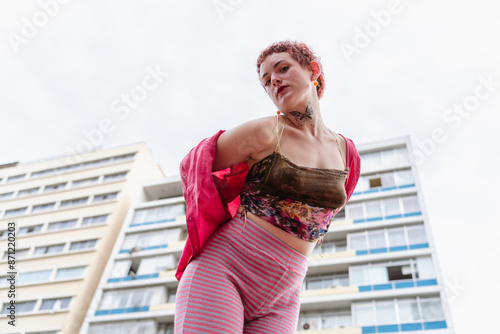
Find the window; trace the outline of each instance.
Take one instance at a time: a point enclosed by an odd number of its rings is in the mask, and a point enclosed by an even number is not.
[[[414,184],[414,180],[412,171],[409,168],[408,170],[404,170],[396,171],[395,174],[395,182],[397,186],[402,186]]]
[[[377,301],[376,304],[376,308],[377,324],[379,325],[383,325],[394,324],[398,323],[397,316],[396,318],[396,313],[394,301],[390,300],[392,301]]]
[[[359,265],[354,265],[349,268],[349,275],[352,285],[362,285],[383,284],[405,280],[410,281],[424,279],[434,279],[436,278],[433,267],[433,264],[430,256],[424,256],[405,260]]]
[[[20,227],[18,233],[19,237],[20,236],[28,234],[37,233],[41,232],[43,225],[44,224],[38,224],[40,225],[36,225],[24,227]]]
[[[374,309],[371,302],[366,303],[353,303],[352,306],[354,318],[354,325],[358,327],[365,326],[370,326],[375,324],[375,314]]]
[[[410,298],[412,299],[402,299],[398,300],[398,305],[400,321],[402,323],[408,323],[420,321],[420,315],[418,305],[418,303],[416,299]]]
[[[368,234],[368,245],[369,249],[373,249],[384,248],[386,247],[385,235],[385,231],[382,231],[376,230],[374,231],[369,231]]]
[[[106,222],[108,215],[106,214],[107,215],[102,215],[90,217],[85,217],[82,222],[82,226],[88,225],[92,225]]]
[[[107,163],[111,161],[110,158],[106,158],[104,159],[96,160],[83,163],[82,166],[83,167],[90,168],[88,167],[93,167]]]
[[[416,258],[416,278],[423,279],[432,279],[436,278],[436,277],[432,260],[430,256],[425,256],[427,257],[420,257]]]
[[[19,273],[18,279],[18,283],[22,284],[26,283],[39,282],[43,282],[48,281],[51,275],[52,271],[51,269],[49,270],[44,270],[40,271],[28,272]]]
[[[11,182],[20,181],[24,179],[26,175],[27,174],[19,174],[21,175],[12,176],[8,177],[6,182],[8,183]]]
[[[56,274],[55,279],[65,279],[78,278],[82,278],[86,267],[84,266],[79,266],[81,267],[66,268],[62,268],[57,270]]]
[[[138,307],[162,304],[166,302],[166,292],[164,286],[158,286],[154,287],[120,290],[104,291],[98,310],[124,309],[125,308]]]
[[[17,260],[24,258],[28,255],[29,249],[30,248],[27,248],[23,249],[16,249],[15,254],[10,254],[10,255],[15,257],[16,261]],[[3,260],[7,260],[9,255],[8,251],[5,251],[4,253]]]
[[[116,334],[174,334],[174,328],[172,324],[159,324],[157,330],[155,327],[155,320],[141,320],[139,321],[125,321],[106,323],[98,323],[90,325],[89,329],[88,334],[107,334],[109,333]]]
[[[66,187],[67,183],[65,182],[63,183],[61,183],[50,185],[45,186],[44,192],[50,192],[62,190]]]
[[[31,213],[35,213],[47,211],[52,210],[55,206],[55,202],[53,203],[49,203],[38,205],[33,206]]]
[[[92,177],[94,178],[89,178],[78,180],[76,180],[72,182],[72,186],[73,188],[78,187],[86,186],[90,185],[97,184],[98,180],[98,177]]]
[[[36,301],[29,301],[25,302],[16,302],[16,313],[24,313],[33,311],[34,308],[36,304]],[[10,306],[10,303],[4,303],[2,311],[2,314],[9,314],[10,312],[11,311],[7,308]]]
[[[27,207],[23,207],[25,208],[20,208],[8,210],[5,211],[4,217],[7,217],[21,215],[25,214]]]
[[[402,202],[405,214],[415,213],[420,211],[420,209],[418,201],[416,194],[415,196],[408,196],[402,197]]]
[[[368,249],[367,240],[365,232],[360,232],[358,233],[353,233],[348,236],[349,243],[350,247],[350,249],[357,250],[364,250]]]
[[[381,205],[380,201],[367,201],[366,203],[365,201],[366,215],[366,219],[371,219],[382,218]]]
[[[417,226],[413,226],[407,227],[407,231],[410,245],[421,244],[427,243],[427,240],[424,226],[422,225],[415,225]]]
[[[83,197],[85,198],[79,198],[75,199],[67,200],[61,202],[60,207],[71,206],[78,205],[82,205],[87,203],[88,199],[88,197]]]
[[[39,189],[39,187],[35,187],[37,188],[33,188],[21,190],[19,191],[17,197],[21,197],[30,195],[34,195],[38,193]]]
[[[121,250],[130,250],[137,247],[143,249],[141,248],[145,248],[163,245],[179,241],[181,233],[181,228],[173,228],[175,229],[170,229],[140,233],[130,234],[126,236]]]
[[[94,248],[97,242],[97,239],[93,239],[95,240],[89,240],[74,242],[71,243],[70,250],[77,250],[90,249]]]
[[[119,192],[112,192],[114,193],[109,193],[97,195],[94,196],[93,202],[98,202],[108,200],[112,200],[116,198],[118,193]]]
[[[68,220],[64,221],[56,222],[49,223],[47,231],[51,231],[63,229],[66,229],[77,225],[77,219],[71,219],[73,220]]]
[[[313,277],[309,277],[305,279],[305,283],[304,285],[306,290],[325,289],[330,288],[334,288],[344,286],[349,286],[349,279],[347,274],[336,274],[338,275],[317,276]]]
[[[52,310],[56,311],[61,310],[68,309],[68,306],[71,300],[71,297],[70,297],[65,298],[49,299],[43,300],[40,310]]]
[[[385,218],[393,216],[401,215],[400,203],[398,198],[390,198],[382,200],[382,201],[384,209],[384,214]]]
[[[164,220],[169,220],[174,219],[178,216],[185,214],[185,207],[184,203],[177,203],[163,206],[144,209],[139,209],[135,211],[134,216],[131,223],[133,225]]]
[[[8,192],[10,193],[6,193],[0,194],[0,201],[5,200],[7,200],[13,197],[13,192]]]
[[[114,264],[111,275],[112,278],[118,278],[130,276],[145,275],[159,273],[163,271],[175,269],[177,262],[176,258],[171,254],[166,255],[160,255],[155,257],[130,259],[116,261]]]
[[[35,250],[34,255],[44,255],[53,254],[62,253],[64,248],[64,244],[57,244],[59,245],[55,245],[36,247]]]
[[[113,157],[113,162],[115,162],[127,160],[132,159],[135,155],[135,153],[131,153],[131,154],[122,155]]]
[[[139,266],[138,270],[137,275],[144,275],[162,272],[162,271],[171,270],[176,268],[176,260],[172,254],[167,255],[162,255],[154,257],[146,258],[142,259]]]
[[[45,176],[52,174],[54,174],[56,171],[56,169],[51,169],[47,170],[39,171],[31,173],[31,177],[33,178]]]
[[[389,247],[394,247],[403,246],[407,244],[403,227],[399,228],[396,228],[388,229],[388,231]]]
[[[363,205],[360,203],[361,204],[357,204],[347,205],[347,216],[353,220],[364,219]]]
[[[106,182],[115,181],[123,179],[125,179],[127,172],[119,172],[121,173],[117,173],[105,175],[103,181]]]

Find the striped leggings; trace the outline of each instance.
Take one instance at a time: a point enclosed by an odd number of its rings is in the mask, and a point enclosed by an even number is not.
[[[247,218],[246,225],[238,213],[233,219],[223,225],[207,240],[202,249],[188,265],[180,281],[176,296],[175,311],[175,334],[196,333],[258,333],[269,334],[280,333],[287,334],[296,333],[300,303],[300,291],[307,269],[307,258]]]

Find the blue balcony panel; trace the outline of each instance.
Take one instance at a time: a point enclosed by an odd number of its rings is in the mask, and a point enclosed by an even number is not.
[[[421,243],[423,244],[419,244],[409,245],[410,249],[414,249],[427,248],[429,247],[429,244],[427,243]]]
[[[415,216],[417,216],[423,214],[419,211],[417,212],[408,213],[404,214],[404,217]]]
[[[386,216],[386,219],[391,219],[400,218],[403,216],[400,214],[394,214],[396,215],[392,215]]]
[[[426,330],[431,329],[443,329],[447,328],[446,321],[435,321],[431,322],[424,322],[424,327]]]
[[[377,333],[381,333],[398,332],[399,330],[397,323],[396,325],[388,325],[378,326],[378,330]]]
[[[137,279],[146,279],[157,278],[159,277],[159,273],[152,273],[154,274],[150,274],[140,275],[135,278]]]
[[[422,330],[422,324],[420,323],[409,323],[407,324],[401,324],[401,331],[411,331]]]
[[[371,218],[367,218],[366,220],[367,222],[378,221],[383,220],[383,217],[373,217]]]
[[[415,286],[414,282],[397,282],[399,283],[395,283],[395,287],[396,289],[401,288],[408,288],[413,287]]]
[[[398,186],[399,189],[413,187],[416,185],[414,184],[407,184],[409,185],[404,185]]]
[[[364,191],[365,194],[377,192],[379,192],[379,189],[372,189]]]
[[[393,252],[394,251],[401,251],[408,250],[408,246],[393,246],[395,247],[391,247],[390,246],[389,251]]]
[[[367,334],[376,333],[376,327],[374,326],[365,326],[367,327],[362,327],[362,332],[363,334]]]
[[[168,246],[168,244],[163,244],[165,245],[158,245],[146,247],[143,248],[143,250],[149,250],[154,249],[167,248]]]
[[[395,190],[397,188],[395,187],[388,187],[386,188],[382,188],[382,192],[383,191]]]
[[[370,285],[365,285],[367,286],[359,286],[358,289],[359,287],[359,292],[362,292],[371,291],[372,289]]]
[[[392,284],[388,283],[390,284],[381,284],[373,285],[373,289],[376,291],[377,290],[383,290],[392,289]]]
[[[437,280],[435,279],[429,279],[427,280],[423,280],[415,282],[417,283],[417,286],[424,286],[437,285]]]
[[[379,248],[377,249],[373,249],[369,250],[369,253],[372,254],[381,253],[385,253],[387,252],[387,248]]]
[[[364,255],[368,254],[368,251],[366,250],[357,250],[356,253],[356,255]]]
[[[356,219],[352,221],[354,222],[352,223],[362,223],[366,221],[363,219]]]

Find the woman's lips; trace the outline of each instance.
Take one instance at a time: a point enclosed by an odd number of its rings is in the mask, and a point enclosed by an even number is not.
[[[282,86],[278,88],[277,95],[281,94],[279,93],[281,92],[286,88],[289,86]]]

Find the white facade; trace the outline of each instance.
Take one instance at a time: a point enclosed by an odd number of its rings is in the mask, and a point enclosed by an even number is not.
[[[77,333],[80,328],[125,217],[132,203],[136,202],[142,191],[141,185],[144,181],[163,178],[163,173],[143,143],[109,149],[29,163],[13,163],[0,166],[0,292],[1,298],[0,333],[19,334],[44,334]],[[15,253],[12,248],[9,255],[9,241],[15,242]],[[6,279],[15,271],[13,285]],[[15,316],[15,326],[10,325],[11,316]],[[12,299],[15,303],[15,310],[9,309]],[[7,296],[12,289],[13,296]]]

